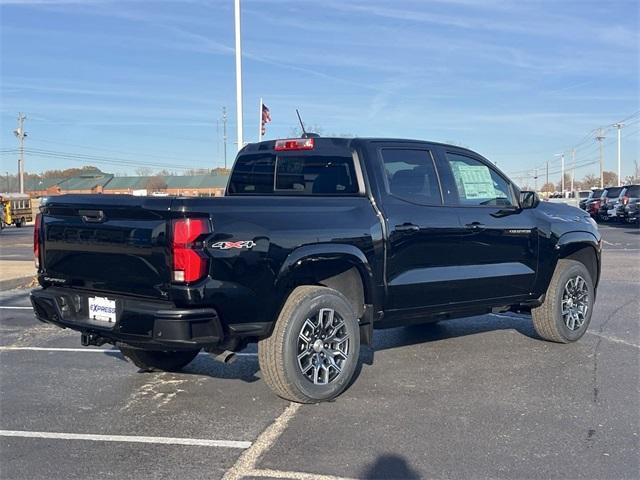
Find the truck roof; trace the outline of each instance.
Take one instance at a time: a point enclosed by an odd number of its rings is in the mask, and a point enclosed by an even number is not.
[[[353,144],[358,143],[395,142],[428,144],[459,149],[467,151],[478,155],[478,153],[466,147],[427,140],[380,137],[313,137],[316,144],[319,147],[325,148],[329,146],[338,147],[349,147]],[[273,150],[277,141],[282,139],[269,140],[247,144],[239,153],[251,153],[261,151],[268,151]]]

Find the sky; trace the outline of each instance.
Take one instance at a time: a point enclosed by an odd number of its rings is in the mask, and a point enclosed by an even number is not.
[[[545,169],[550,163],[551,180],[559,181],[560,157],[555,154],[566,152],[567,165],[571,165],[571,148],[576,147],[576,178],[598,171],[598,150],[593,130],[604,126],[605,170],[616,169],[616,131],[611,125],[625,119],[622,137],[623,176],[631,174],[640,155],[639,80],[640,38],[639,1],[495,0],[322,0],[242,0],[244,115],[245,142],[257,140],[259,97],[270,108],[273,121],[267,128],[266,139],[289,137],[297,124],[295,109],[299,108],[306,125],[315,127],[322,133],[423,139],[467,146],[495,162],[519,184],[529,184],[535,168]],[[0,0],[0,147],[1,173],[17,171],[16,139],[13,134],[18,112],[26,113],[26,170],[32,172],[93,164],[110,173],[133,174],[138,166],[176,171],[223,166],[222,108],[228,111],[228,165],[236,153],[235,77],[233,0]]]

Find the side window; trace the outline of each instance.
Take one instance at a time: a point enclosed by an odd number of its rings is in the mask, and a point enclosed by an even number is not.
[[[512,206],[516,204],[509,182],[487,165],[473,158],[455,153],[447,152],[446,156],[450,166],[457,187],[459,204],[469,206]]]
[[[426,150],[393,148],[386,148],[381,151],[386,176],[388,193],[393,196],[411,202],[426,205],[442,205],[442,199],[437,175],[435,169],[433,159],[430,152]]]

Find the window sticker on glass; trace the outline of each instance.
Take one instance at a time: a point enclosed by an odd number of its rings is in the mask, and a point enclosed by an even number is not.
[[[465,164],[461,162],[451,162],[456,180],[459,183],[458,188],[462,187],[465,199],[474,199],[495,198],[495,190],[493,181],[489,170],[485,165],[478,166]]]

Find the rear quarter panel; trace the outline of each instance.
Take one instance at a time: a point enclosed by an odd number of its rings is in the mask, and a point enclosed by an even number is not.
[[[176,302],[192,305],[204,304],[213,305],[218,309],[225,324],[261,323],[274,320],[291,287],[284,277],[308,256],[313,258],[324,245],[326,252],[335,252],[336,258],[352,249],[359,251],[372,267],[372,281],[376,288],[382,283],[383,247],[382,229],[369,200],[362,196],[342,197],[233,196],[208,199],[175,199],[172,208],[175,212],[208,213],[212,220],[213,232],[206,241],[206,252],[211,259],[209,277],[204,281],[188,288],[175,288],[172,296]],[[219,242],[236,242],[253,241],[254,247],[220,249],[213,246]],[[305,247],[310,255],[304,254]]]

